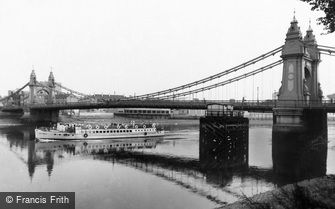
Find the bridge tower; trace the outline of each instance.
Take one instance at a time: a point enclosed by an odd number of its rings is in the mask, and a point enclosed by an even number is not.
[[[48,99],[48,103],[54,103],[55,99],[55,80],[52,70],[49,75],[48,81],[49,93]]]
[[[298,22],[294,16],[286,36],[285,44],[282,51],[283,66],[282,83],[278,97],[280,107],[291,106],[297,104],[309,104],[310,102],[317,103],[321,102],[322,98],[322,93],[318,79],[318,65],[320,61],[320,55],[313,32],[310,25],[304,38],[302,36]]]
[[[322,104],[322,93],[318,79],[318,65],[320,62],[320,54],[312,28],[309,26],[306,34],[303,38],[295,16],[286,35],[285,44],[282,51],[283,66],[282,83],[279,91],[278,106],[273,109],[272,155],[273,163],[273,172],[281,176],[285,176],[289,179],[301,180],[301,178],[307,174],[317,175],[324,175],[326,171],[325,166],[321,169],[315,165],[324,165],[327,158],[327,114],[325,110],[321,109],[310,109],[309,106],[316,106]],[[307,160],[301,163],[301,159]],[[315,151],[307,151],[311,149]]]
[[[36,75],[34,69],[33,69],[30,75],[29,88],[29,103],[31,104],[35,103],[36,90],[37,84]]]
[[[320,52],[317,46],[315,37],[310,25],[303,39],[298,22],[295,17],[294,17],[286,35],[285,44],[282,51],[283,67],[282,80],[282,84],[279,91],[278,100],[278,107],[274,109],[274,124],[276,127],[281,125],[288,126],[286,125],[303,126],[307,123],[306,119],[311,115],[326,117],[326,112],[311,111],[306,109],[307,106],[321,104],[322,100],[322,92],[318,78],[318,66],[320,62]]]

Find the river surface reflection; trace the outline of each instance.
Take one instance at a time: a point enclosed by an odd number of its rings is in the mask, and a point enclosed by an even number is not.
[[[83,142],[54,142],[42,143],[33,141],[33,127],[20,126],[16,120],[0,120],[0,162],[2,166],[0,176],[0,191],[45,191],[76,192],[76,208],[92,209],[117,208],[134,208],[138,209],[157,208],[213,208],[236,201],[244,195],[249,196],[270,190],[282,184],[289,183],[292,179],[279,180],[273,172],[272,134],[272,126],[251,126],[249,130],[249,167],[237,169],[215,170],[204,170],[199,168],[199,124],[183,126],[182,123],[165,126],[169,132],[167,136],[148,141],[144,148],[134,149],[130,152],[114,154],[104,146],[122,142],[107,140],[90,141],[86,146]],[[335,124],[328,124],[328,152],[323,156],[326,162],[320,163],[313,168],[321,171],[316,174],[335,174]],[[140,144],[141,140],[127,142],[127,143]]]

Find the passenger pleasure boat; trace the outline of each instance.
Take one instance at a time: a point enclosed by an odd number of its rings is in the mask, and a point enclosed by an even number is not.
[[[57,125],[52,127],[43,127],[35,129],[35,139],[47,139],[70,140],[93,139],[103,139],[124,138],[147,137],[162,136],[165,134],[163,129],[156,127],[156,123],[148,124],[136,124],[133,122],[130,124],[119,124],[115,123],[102,125],[82,124],[63,124],[57,123]]]

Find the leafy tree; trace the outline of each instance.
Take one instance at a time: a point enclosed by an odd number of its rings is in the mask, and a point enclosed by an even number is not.
[[[309,3],[312,7],[311,10],[322,11],[326,14],[324,15],[326,16],[318,18],[318,24],[322,24],[326,27],[324,28],[327,32],[328,33],[333,33],[335,30],[335,0],[301,0],[301,1]]]

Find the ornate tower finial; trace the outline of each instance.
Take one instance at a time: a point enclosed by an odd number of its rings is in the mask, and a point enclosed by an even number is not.
[[[294,14],[292,23],[293,22],[297,22],[296,17],[295,18],[296,12],[294,8]]]
[[[36,75],[34,69],[34,65],[31,73],[30,76],[30,83],[29,81],[30,85],[35,85],[36,83]]]
[[[313,30],[311,26],[311,19],[309,19],[309,26],[307,32],[306,30],[306,34],[304,38],[305,43],[310,44],[316,44],[315,34],[314,36],[313,31]]]
[[[55,79],[52,71],[50,71],[49,78],[48,77],[48,82],[50,87],[54,87],[55,83]]]
[[[312,31],[311,23],[311,19],[309,19],[309,26],[308,31]]]
[[[298,26],[298,22],[295,16],[295,10],[294,13],[293,19],[290,24],[290,26],[286,35],[286,39],[288,40],[289,39],[302,39],[301,30],[300,32],[300,27]]]

